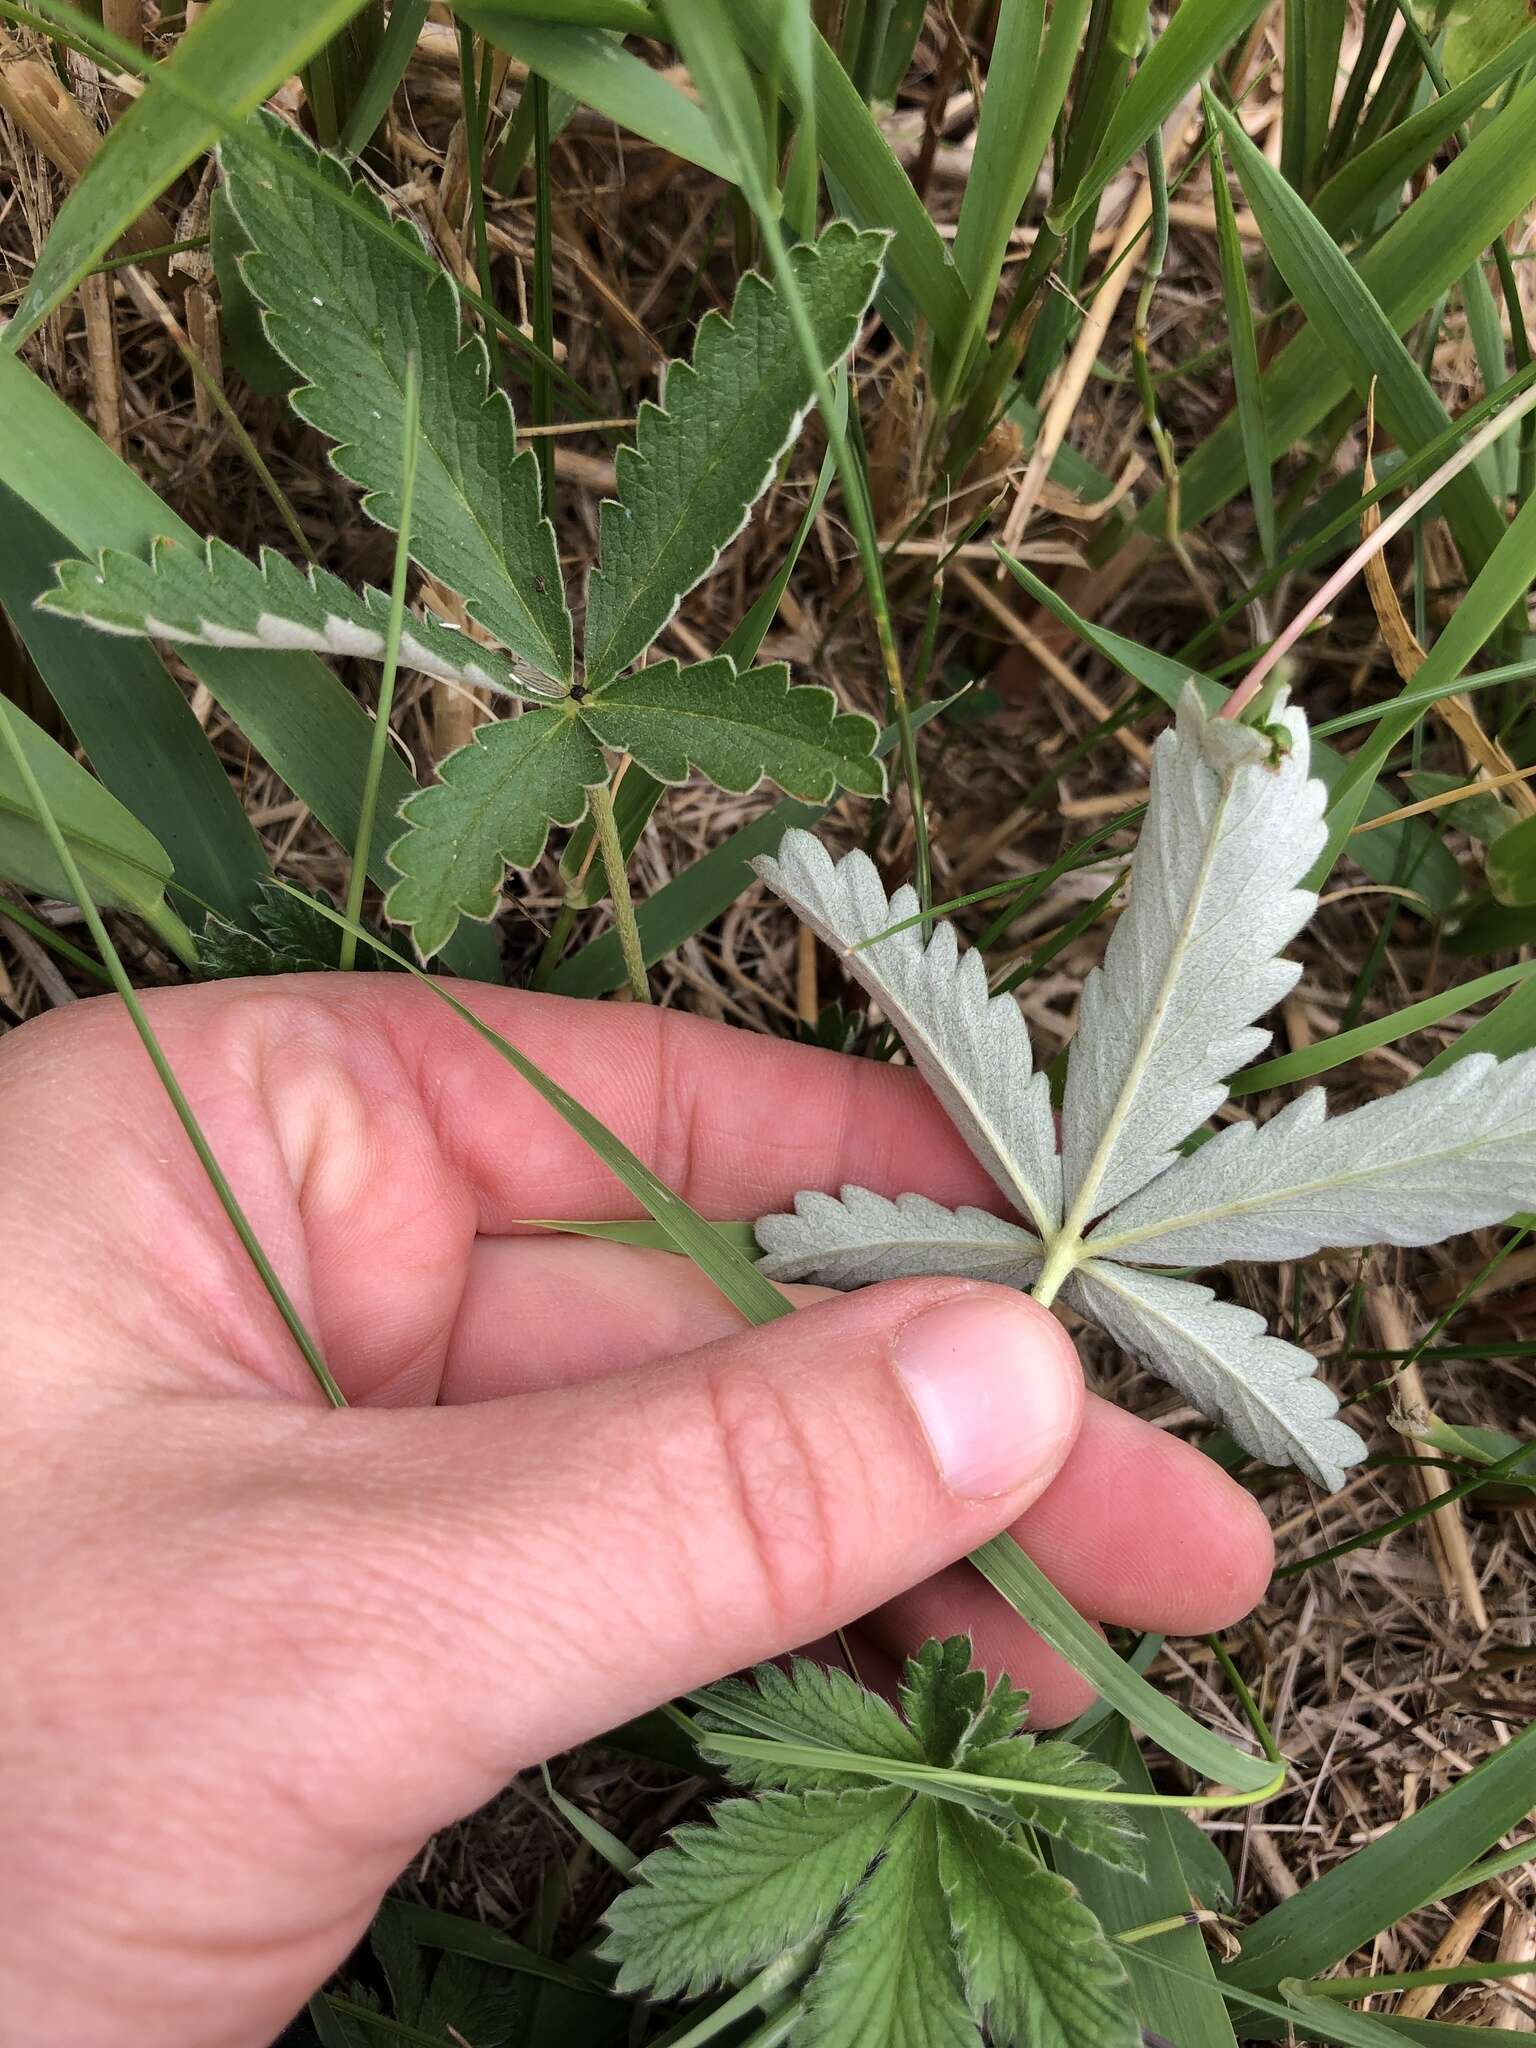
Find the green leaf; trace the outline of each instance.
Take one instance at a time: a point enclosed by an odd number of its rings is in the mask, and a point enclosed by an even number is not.
[[[1433,157],[1438,148],[1518,71],[1536,50],[1536,26],[1531,27],[1472,76],[1448,92],[1437,96],[1364,149],[1352,154],[1312,199],[1312,212],[1322,227],[1338,240],[1350,229],[1364,230],[1377,206],[1400,191],[1409,178]]]
[[[1524,907],[1536,904],[1536,817],[1527,817],[1502,832],[1489,848],[1487,863],[1488,880],[1494,899],[1507,906]]]
[[[839,713],[833,692],[811,685],[791,689],[787,665],[777,663],[738,674],[728,658],[720,657],[684,668],[671,659],[648,666],[615,683],[583,704],[582,718],[606,747],[631,754],[652,776],[665,783],[682,783],[694,767],[722,789],[743,794],[766,780],[802,799],[826,801],[839,786],[870,797],[884,793],[885,775],[872,753],[879,729],[863,714]]]
[[[1165,1750],[1211,1780],[1248,1793],[1276,1783],[1280,1775],[1266,1759],[1239,1752],[1192,1719],[1123,1661],[1052,1585],[1010,1536],[994,1538],[970,1559],[1010,1605],[1113,1706],[1135,1726],[1154,1738]]]
[[[723,547],[740,531],[797,427],[814,390],[813,376],[783,297],[754,273],[739,286],[730,321],[711,311],[700,325],[691,362],[669,364],[664,392],[665,411],[647,402],[640,409],[634,445],[621,448],[616,462],[618,500],[604,502],[600,515],[601,563],[589,582],[585,649],[588,686],[598,690],[638,659],[673,614],[681,598],[709,572]],[[789,258],[816,334],[821,369],[829,369],[851,346],[878,277],[883,238],[835,222],[815,244],[799,244]]]
[[[1265,434],[1263,388],[1258,355],[1255,324],[1238,224],[1228,182],[1224,156],[1219,141],[1213,146],[1211,177],[1225,308],[1230,336],[1236,406],[1261,553],[1266,564],[1273,564],[1276,544],[1273,484]]]
[[[255,563],[215,538],[202,549],[187,549],[174,540],[157,540],[150,563],[120,551],[106,551],[96,562],[70,561],[58,565],[58,584],[39,601],[48,610],[88,622],[104,631],[178,643],[312,652],[382,661],[385,656],[390,597],[370,585],[357,594],[322,568],[302,570],[265,547]],[[409,618],[400,640],[401,665],[425,675],[518,696],[550,696],[550,686],[531,683],[519,666],[427,613]]]
[[[258,13],[238,0],[214,0],[197,21],[176,38],[173,51],[115,123],[58,214],[4,339],[14,353],[141,213],[218,137],[220,126],[237,124],[327,43],[366,4],[366,0],[266,0]]]
[[[314,655],[191,648],[187,664],[278,775],[342,844],[354,845],[372,725],[357,701]],[[71,551],[86,556],[111,547],[147,555],[156,537],[169,534],[192,550],[202,541],[96,434],[16,358],[0,348],[0,414],[7,426],[0,438],[0,478],[65,538]],[[464,932],[447,958],[458,972],[489,980],[501,979],[497,952],[487,933]],[[380,800],[392,810],[416,787],[408,770],[392,751],[385,760]],[[369,865],[371,877],[384,886],[392,879],[383,849],[376,841]]]
[[[1482,1855],[1530,1810],[1536,1758],[1536,1725],[1531,1726],[1418,1811],[1265,1914],[1244,1936],[1238,1960],[1219,1975],[1234,1988],[1274,1989],[1283,1978],[1318,1976],[1412,1912],[1440,1897],[1459,1872]]]
[[[1527,0],[1462,0],[1449,8],[1442,58],[1446,76],[1454,84],[1465,81],[1514,46],[1529,32],[1531,17]]]
[[[929,1639],[906,1662],[900,1697],[902,1710],[920,1746],[924,1761],[946,1767],[958,1761],[967,1737],[987,1699],[986,1673],[972,1667],[972,1643],[967,1635],[955,1635],[943,1640]]]
[[[1355,276],[1399,335],[1461,277],[1471,262],[1536,198],[1536,80],[1521,88],[1505,108],[1474,135],[1470,143],[1392,223],[1354,266]],[[1268,451],[1273,460],[1287,454],[1347,395],[1353,381],[1353,357],[1338,357],[1329,340],[1310,323],[1270,363],[1264,379]],[[1186,530],[1202,523],[1241,486],[1244,476],[1240,424],[1234,414],[1205,439],[1180,468],[1180,521]],[[1140,529],[1161,535],[1167,518],[1166,493],[1158,492],[1142,510],[1137,522]]]
[[[941,1877],[955,1929],[968,2002],[1002,2048],[1140,2048],[1140,2030],[1131,2007],[1124,1969],[1095,1919],[1066,1880],[1049,1871],[1022,1843],[1009,1839],[983,1816],[945,1805],[937,1817]]]
[[[711,1687],[695,1702],[700,1751],[722,1768],[733,1782],[749,1788],[794,1791],[847,1788],[868,1782],[861,1776],[782,1763],[776,1759],[727,1756],[710,1749],[709,1733],[757,1733],[773,1739],[890,1758],[897,1762],[919,1763],[924,1755],[918,1741],[883,1698],[855,1683],[846,1673],[796,1657],[787,1673],[771,1663],[758,1666],[750,1681],[734,1677]]]
[[[84,768],[39,726],[14,707],[8,712],[23,751],[97,904],[153,917],[163,903],[165,887],[172,874],[171,860],[153,836]],[[42,895],[71,900],[74,893],[51,848],[38,812],[34,809],[15,764],[7,754],[0,754],[0,875]]]
[[[633,54],[601,27],[579,25],[573,20],[535,20],[494,0],[479,0],[456,10],[485,39],[581,102],[670,153],[727,180],[735,181],[735,162],[719,144],[705,112],[672,81]]]
[[[1487,844],[1498,838],[1517,820],[1517,815],[1494,789],[1486,794],[1461,798],[1445,811],[1446,822],[1475,840]],[[1403,772],[1402,779],[1414,800],[1421,801],[1445,794],[1452,789],[1464,788],[1469,779],[1467,772],[1411,771]]]
[[[479,727],[472,741],[439,764],[440,783],[409,799],[400,812],[406,830],[389,847],[389,862],[400,878],[389,889],[385,913],[394,922],[408,926],[420,954],[427,959],[444,947],[462,916],[486,922],[494,915],[506,866],[531,867],[541,856],[551,822],[573,825],[585,812],[588,789],[606,778],[602,749],[577,717],[548,708]]]
[[[36,600],[53,580],[55,564],[71,551],[69,542],[16,494],[0,483],[0,603],[101,781],[157,837],[174,866],[173,888],[229,917],[246,910],[268,871],[267,858],[225,770],[181,690],[150,647],[110,643],[88,629],[37,609]]]
[[[421,1951],[397,1902],[386,1899],[369,1929],[369,1942],[389,1988],[395,2018],[413,2025],[420,2017],[427,1992],[427,1977]]]
[[[297,382],[293,371],[266,339],[259,306],[244,280],[240,262],[252,246],[235,216],[226,189],[220,184],[213,189],[210,207],[211,254],[218,288],[221,343],[225,359],[256,393],[284,398]],[[397,7],[391,19],[400,15]]]
[[[1130,1870],[1140,1870],[1143,1862],[1141,1832],[1123,1810],[1113,1805],[1055,1800],[1029,1792],[998,1803],[1012,1817],[1070,1844],[1104,1863]],[[1119,1783],[1118,1772],[1084,1754],[1077,1745],[1059,1740],[1041,1741],[1027,1734],[965,1750],[963,1769],[984,1776],[1018,1777],[1031,1783],[1102,1792],[1113,1790]]]
[[[938,1876],[938,1814],[933,1802],[918,1800],[898,1822],[873,1873],[851,1899],[842,1920],[828,1942],[804,1998],[804,2015],[794,2033],[795,2048],[978,2048],[977,2028],[968,2011],[950,1928],[948,1904]]]
[[[1186,1815],[1172,1808],[1137,1809],[1144,1828],[1145,1874],[1141,1875],[1094,1860],[1063,1840],[1052,1850],[1056,1869],[1077,1885],[1085,1901],[1108,1930],[1127,1930],[1188,1913],[1193,1890],[1207,1906],[1215,1903],[1205,1858],[1198,1867],[1184,1857],[1189,1834],[1207,1842]],[[1235,2037],[1201,1928],[1181,1924],[1147,1942],[1120,1949],[1142,2027],[1182,2048],[1234,2048]],[[1155,1790],[1130,1726],[1114,1715],[1095,1731],[1088,1746],[1094,1756],[1114,1769],[1129,1791],[1143,1796]]]
[[[233,136],[220,148],[230,199],[253,248],[242,265],[247,282],[265,309],[267,337],[306,382],[291,400],[294,410],[337,444],[332,457],[341,473],[362,487],[364,511],[392,529],[399,521],[403,450],[400,430],[406,358],[416,353],[421,377],[421,431],[411,541],[412,558],[463,598],[471,615],[506,648],[556,683],[569,684],[573,671],[572,627],[564,599],[553,528],[541,510],[537,461],[530,451],[518,453],[513,415],[504,393],[489,387],[489,358],[481,339],[461,337],[457,291],[447,272],[425,272],[406,244],[418,234],[410,223],[393,223],[371,190],[284,125],[264,116],[270,151]]]
[[[1049,218],[1056,231],[1065,232],[1099,197],[1105,188],[1229,47],[1239,39],[1261,10],[1262,0],[1185,0],[1152,46],[1117,105],[1098,148],[1082,178],[1070,192],[1057,195]]]
[[[269,881],[238,924],[210,914],[198,939],[199,970],[205,980],[335,970],[338,948],[335,928],[326,913],[335,908],[327,892],[300,893]],[[395,963],[366,947],[356,963],[359,971],[390,970]]]
[[[902,1790],[883,1787],[842,1793],[766,1794],[755,1800],[726,1800],[712,1809],[712,1823],[679,1827],[670,1843],[639,1864],[634,1884],[617,1898],[604,1918],[610,1931],[601,1953],[618,1965],[617,1988],[622,1992],[649,1988],[657,1997],[697,1996],[764,1963],[823,1927],[874,1860],[908,1798]]]
[[[1246,135],[1240,123],[1214,100],[1208,100],[1209,112],[1232,153],[1235,168],[1264,236],[1265,246],[1335,362],[1345,366],[1363,402],[1375,386],[1377,414],[1390,433],[1410,451],[1422,447],[1450,427],[1448,413],[1375,297],[1305,204]],[[1466,470],[1446,485],[1441,501],[1464,559],[1474,572],[1488,558],[1504,530],[1500,514],[1475,470]]]

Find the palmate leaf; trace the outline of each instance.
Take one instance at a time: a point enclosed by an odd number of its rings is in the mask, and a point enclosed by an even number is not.
[[[1141,2037],[1123,1967],[1095,1918],[1066,1880],[1047,1870],[1023,1844],[1010,1838],[981,1815],[946,1805],[937,1817],[940,1874],[958,1944],[968,2003],[984,2020],[998,2048],[1140,2048]]]
[[[987,1674],[972,1666],[972,1646],[967,1636],[957,1635],[944,1639],[929,1639],[906,1662],[899,1694],[902,1711],[928,1763],[946,1766],[955,1763],[967,1746],[969,1735],[988,1702]]]
[[[620,448],[616,466],[618,498],[604,502],[600,515],[600,565],[589,581],[585,637],[587,681],[599,689],[634,664],[742,526],[796,432],[816,385],[784,299],[759,276],[750,273],[740,284],[729,321],[711,311],[699,326],[692,362],[669,364],[661,406],[641,405],[634,445]],[[832,367],[852,343],[875,290],[886,238],[835,221],[814,244],[802,244],[791,253],[793,271],[814,332],[821,371]]]
[[[462,915],[485,921],[494,914],[506,866],[531,867],[542,854],[551,822],[574,825],[585,812],[589,789],[606,777],[603,749],[569,706],[531,710],[518,717],[479,727],[472,742],[447,757],[440,766],[441,782],[409,799],[400,811],[406,830],[390,844],[389,860],[401,878],[389,889],[385,909],[390,920],[410,927],[418,952],[428,958],[446,944]]]
[[[608,1908],[605,1956],[618,1964],[616,1987],[622,1993],[649,1988],[658,1997],[694,1996],[766,1962],[824,1927],[876,1858],[909,1796],[895,1787],[867,1788],[837,1793],[765,1794],[754,1800],[727,1800],[712,1808],[712,1822],[675,1829],[671,1843],[639,1864],[633,1884]]]
[[[1311,1089],[1262,1125],[1234,1124],[1106,1217],[1091,1234],[1087,1246],[1096,1256],[1162,1265],[1202,1265],[1217,1259],[1288,1259],[1308,1256],[1324,1247],[1371,1245],[1423,1246],[1536,1207],[1536,1050],[1500,1063],[1485,1054],[1471,1054],[1444,1073],[1328,1120],[1325,1090]]]
[[[588,790],[605,776],[603,747],[628,754],[663,783],[685,781],[692,763],[720,786],[740,793],[771,779],[793,796],[825,801],[840,784],[872,794],[883,787],[883,769],[872,755],[878,728],[863,716],[838,713],[832,693],[813,686],[791,688],[782,663],[739,674],[724,656],[685,668],[668,659],[599,691],[579,686],[562,705],[478,729],[472,742],[440,764],[441,783],[402,808],[405,833],[390,847],[390,863],[407,879],[390,891],[389,916],[410,926],[424,956],[446,943],[460,915],[487,918],[494,912],[505,866],[529,867],[542,853],[550,823],[574,825],[585,812]]]
[[[1012,996],[990,997],[980,956],[959,953],[953,927],[940,924],[927,943],[916,924],[881,938],[891,927],[917,915],[916,892],[904,886],[889,901],[874,865],[862,852],[850,853],[837,863],[810,833],[794,829],[782,840],[777,857],[756,860],[753,868],[841,958],[846,968],[878,1001],[923,1075],[990,1176],[1043,1233],[1053,1231],[1060,1221],[1060,1169],[1046,1076],[1035,1073],[1028,1027]]]
[[[721,656],[683,668],[672,659],[653,664],[588,696],[582,712],[591,730],[613,751],[632,755],[658,782],[679,784],[696,768],[718,787],[738,794],[751,791],[767,778],[788,793],[812,801],[826,801],[839,786],[870,797],[884,793],[884,770],[871,754],[879,733],[874,721],[860,714],[840,713],[832,691],[809,685],[791,688],[787,665],[776,663],[738,673],[729,657]]]
[[[806,1281],[848,1290],[893,1278],[961,1273],[1024,1289],[1038,1276],[1044,1251],[1038,1239],[1019,1226],[969,1206],[952,1211],[918,1194],[906,1194],[892,1200],[849,1185],[837,1197],[809,1190],[796,1197],[795,1212],[761,1217],[755,1231],[765,1255],[759,1269],[773,1281]]]
[[[1280,713],[1291,747],[1276,761],[1267,735],[1253,727],[1207,718],[1192,684],[1181,698],[1175,729],[1159,736],[1147,815],[1133,861],[1130,906],[1109,939],[1103,968],[1092,972],[1084,985],[1079,1026],[1071,1047],[1063,1106],[1063,1169],[1071,1228],[1078,1229],[1168,1167],[1180,1142],[1222,1105],[1226,1076],[1255,1058],[1270,1036],[1252,1022],[1289,992],[1301,969],[1275,957],[1312,914],[1316,897],[1297,888],[1323,844],[1323,789],[1308,780],[1309,742],[1305,719],[1297,712]]]
[[[323,569],[302,570],[267,549],[255,563],[217,539],[196,550],[165,539],[155,544],[151,562],[117,551],[104,552],[97,564],[74,560],[58,565],[58,583],[38,601],[43,608],[81,619],[106,632],[222,648],[272,648],[381,660],[385,652],[390,600],[385,592],[366,586],[357,594]],[[399,648],[403,666],[438,679],[547,699],[555,687],[503,654],[483,647],[433,616],[407,617]]]
[[[924,1751],[915,1733],[903,1724],[886,1700],[855,1683],[845,1672],[796,1657],[787,1672],[774,1665],[759,1666],[750,1681],[730,1678],[711,1687],[696,1714],[701,1754],[721,1767],[734,1783],[750,1788],[800,1792],[816,1789],[855,1789],[867,1786],[868,1779],[853,1773],[817,1769],[767,1758],[743,1758],[711,1749],[709,1733],[756,1734],[787,1743],[795,1742],[909,1763],[924,1761]]]
[[[949,1907],[938,1874],[938,1817],[934,1802],[919,1800],[900,1818],[873,1873],[851,1899],[843,1919],[830,1938],[807,1992],[804,2016],[792,2036],[794,2048],[977,2048],[977,2030],[968,2008],[950,1928]]]
[[[1010,1797],[999,1795],[999,1812],[1069,1843],[1098,1860],[1118,1868],[1141,1870],[1143,1861],[1141,1833],[1122,1808],[1109,1804],[1052,1800],[1030,1791]],[[1029,1735],[1015,1735],[1009,1739],[965,1747],[964,1769],[982,1776],[1015,1776],[1034,1785],[1044,1784],[1104,1793],[1120,1782],[1116,1772],[1069,1742],[1036,1740]]]
[[[1338,1397],[1315,1375],[1315,1361],[1299,1348],[1267,1334],[1262,1318],[1249,1308],[1218,1301],[1206,1286],[1094,1259],[1076,1268],[1063,1291],[1066,1299],[1160,1377],[1172,1383],[1206,1414],[1221,1421],[1244,1448],[1273,1465],[1293,1464],[1329,1491],[1343,1485],[1343,1468],[1360,1460],[1366,1449],[1355,1431],[1337,1419]]]
[[[518,453],[513,414],[504,393],[490,389],[488,355],[479,337],[462,337],[456,288],[447,272],[424,270],[411,249],[420,238],[410,222],[392,221],[372,190],[275,118],[262,116],[276,152],[258,151],[234,134],[219,149],[229,198],[252,247],[242,262],[244,277],[264,311],[267,337],[305,382],[290,400],[297,412],[337,444],[332,454],[338,470],[364,490],[364,510],[389,527],[398,524],[402,454],[400,433],[406,360],[414,352],[419,365],[421,434],[410,542],[413,559],[462,597],[471,615],[504,647],[559,686],[573,677],[573,631],[564,599],[553,528],[541,507],[537,464],[531,452]]]

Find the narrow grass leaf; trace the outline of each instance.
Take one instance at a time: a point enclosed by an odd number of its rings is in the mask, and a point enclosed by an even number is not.
[[[1002,0],[997,16],[969,175],[966,180],[954,245],[954,261],[974,306],[973,321],[990,307],[1013,228],[1035,182],[1059,107],[1050,107],[1039,71],[1045,19],[1044,0]]]
[[[1230,340],[1236,408],[1241,431],[1249,488],[1263,561],[1274,562],[1276,542],[1273,483],[1264,422],[1264,400],[1253,311],[1240,236],[1222,149],[1218,141],[1212,151],[1211,177],[1223,291]]]
[[[1536,1762],[1536,1728],[1533,1724],[1418,1811],[1268,1912],[1244,1935],[1239,1959],[1218,1974],[1233,1988],[1274,1989],[1283,1979],[1319,1976],[1410,1913],[1439,1898],[1445,1886],[1529,1813]]]
[[[1262,0],[1186,0],[1157,38],[1115,108],[1100,144],[1080,180],[1070,191],[1056,196],[1049,218],[1056,231],[1065,232],[1098,200],[1108,183],[1123,170],[1130,159],[1261,12]]]
[[[626,129],[678,157],[731,182],[737,171],[732,156],[722,149],[704,111],[668,77],[627,50],[613,35],[571,18],[538,20],[491,0],[479,0],[456,10],[488,43],[527,64],[530,70]]]
[[[218,137],[221,124],[151,73],[145,93],[128,104],[58,213],[18,307],[5,330],[5,346],[16,351],[150,203]],[[180,34],[164,66],[168,78],[214,105],[229,125],[237,124],[336,35],[367,0],[266,0],[258,14],[239,0],[213,0],[197,21]],[[65,20],[71,11],[45,2],[38,11]]]
[[[180,689],[150,647],[110,642],[74,622],[35,609],[37,600],[53,581],[55,563],[71,552],[69,542],[5,485],[0,483],[0,603],[101,781],[160,842],[174,866],[173,888],[233,919],[250,908],[269,869],[265,852],[217,755]]]

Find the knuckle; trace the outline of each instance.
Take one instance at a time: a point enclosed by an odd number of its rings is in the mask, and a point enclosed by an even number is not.
[[[791,1632],[827,1609],[840,1577],[845,1518],[839,1511],[841,1487],[826,1448],[818,1442],[801,1408],[769,1376],[743,1375],[739,1369],[710,1375],[705,1381],[724,1507],[739,1533],[742,1551],[757,1575],[765,1607],[774,1624]]]

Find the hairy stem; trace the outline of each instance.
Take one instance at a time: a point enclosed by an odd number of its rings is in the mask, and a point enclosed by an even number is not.
[[[611,789],[605,782],[590,791],[590,804],[613,906],[616,928],[631,990],[637,1002],[651,1001],[641,941],[623,851],[618,831]]]

